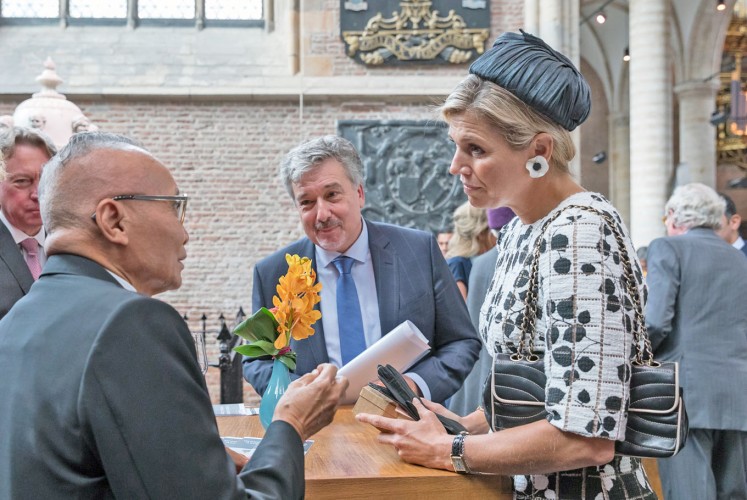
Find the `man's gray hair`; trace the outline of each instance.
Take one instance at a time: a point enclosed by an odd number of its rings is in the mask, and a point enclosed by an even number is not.
[[[67,167],[90,154],[94,151],[102,149],[140,151],[146,154],[150,154],[137,142],[127,137],[121,135],[101,132],[86,132],[73,135],[67,145],[48,161],[43,168],[38,190],[39,201],[42,220],[46,230],[49,234],[59,227],[70,227],[81,226],[83,222],[74,207],[82,200],[73,200],[69,198],[73,193],[60,193],[58,188],[60,179]]]
[[[289,152],[284,158],[280,167],[280,176],[290,196],[294,199],[293,184],[298,183],[305,174],[311,171],[327,159],[333,158],[340,162],[344,168],[349,179],[355,187],[363,184],[363,166],[360,156],[351,142],[339,136],[327,135],[301,144]]]
[[[5,130],[0,133],[0,152],[3,159],[8,160],[13,156],[18,145],[26,145],[35,147],[45,152],[50,158],[57,153],[57,149],[49,136],[35,129],[15,126]]]
[[[673,223],[677,226],[688,229],[703,227],[718,229],[721,224],[721,219],[725,209],[725,201],[715,190],[701,183],[691,183],[676,188],[674,192],[666,204],[665,209],[666,213],[671,213]]]

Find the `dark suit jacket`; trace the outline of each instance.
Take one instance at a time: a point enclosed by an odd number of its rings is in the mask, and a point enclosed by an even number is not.
[[[285,422],[274,422],[247,467],[238,476],[222,445],[204,380],[196,360],[194,342],[186,324],[171,305],[124,289],[99,264],[75,255],[54,255],[48,259],[41,277],[0,323],[0,365],[4,382],[0,384],[0,498],[246,498],[302,498],[304,490],[303,448],[298,434]]]
[[[747,431],[747,309],[744,296],[747,289],[747,259],[710,229],[695,228],[682,235],[656,239],[650,243],[647,256],[648,272],[646,279],[649,293],[646,309],[646,323],[656,359],[662,361],[676,361],[680,363],[680,381],[683,388],[690,426],[696,428],[735,430]]]
[[[386,334],[405,320],[411,320],[429,341],[432,352],[407,370],[418,374],[428,384],[433,401],[442,402],[458,389],[476,361],[481,344],[470,321],[466,306],[434,238],[430,233],[367,221],[369,245],[375,277],[382,334]],[[314,245],[308,238],[304,238],[262,260],[255,266],[253,282],[253,308],[272,307],[272,300],[279,278],[287,272],[286,253],[310,257],[316,270],[316,263]],[[301,341],[292,340],[291,347],[297,354],[297,365],[293,378],[312,371],[319,363],[329,362],[322,324],[320,319],[314,324],[315,334]],[[264,392],[271,374],[272,362],[268,360],[254,360],[246,358],[244,362],[244,376],[260,395]]]
[[[742,245],[741,251],[746,257],[747,255],[747,244],[743,246]]]
[[[0,320],[4,317],[12,306],[22,297],[27,293],[34,281],[22,254],[6,226],[0,220]]]

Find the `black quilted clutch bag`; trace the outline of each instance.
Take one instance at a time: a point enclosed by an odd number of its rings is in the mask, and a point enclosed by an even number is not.
[[[646,332],[641,303],[632,269],[620,230],[609,216],[590,207],[580,206],[568,206],[594,212],[602,217],[610,227],[617,240],[624,269],[624,278],[636,315],[633,327],[636,351],[635,359],[631,363],[630,396],[625,441],[616,441],[616,453],[622,455],[660,458],[674,456],[685,444],[688,431],[688,420],[679,380],[678,363],[661,363],[654,361],[650,343]],[[529,287],[525,296],[525,307],[521,329],[522,337],[515,353],[497,353],[494,358],[493,368],[485,383],[483,394],[483,407],[488,420],[495,431],[527,424],[546,418],[545,399],[546,378],[543,359],[533,352],[534,325],[536,313],[537,277],[540,237],[535,248],[533,263],[529,275]],[[560,212],[547,221],[543,229],[558,216]]]
[[[381,392],[388,397],[396,402],[400,408],[406,412],[412,419],[416,421],[420,419],[417,409],[412,403],[413,399],[419,398],[407,384],[403,377],[395,368],[390,365],[378,365],[377,371],[380,379],[385,388],[374,384],[368,384],[373,388]],[[454,435],[468,432],[459,422],[439,414],[435,414],[448,433]]]

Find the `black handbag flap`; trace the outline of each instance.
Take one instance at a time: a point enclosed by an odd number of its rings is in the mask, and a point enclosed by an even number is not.
[[[635,376],[631,378],[629,411],[640,413],[665,414],[674,411],[679,404],[680,393],[679,386],[679,375],[678,362],[661,362],[659,366],[640,365],[633,363],[630,367]]]
[[[496,353],[494,358],[491,382],[493,398],[503,404],[537,406],[545,407],[545,394],[546,378],[543,359],[531,362],[522,360],[514,361],[509,353]]]

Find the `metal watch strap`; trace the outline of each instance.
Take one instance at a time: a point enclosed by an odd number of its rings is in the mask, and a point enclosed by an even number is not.
[[[461,433],[454,437],[452,444],[451,460],[455,471],[456,472],[464,474],[468,474],[471,472],[464,459],[464,440],[467,433]]]

